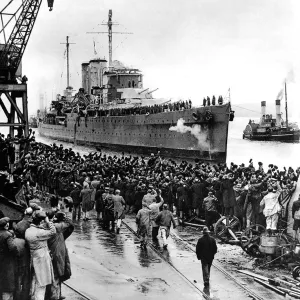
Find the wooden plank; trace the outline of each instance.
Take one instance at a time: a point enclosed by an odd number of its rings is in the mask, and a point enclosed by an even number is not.
[[[282,291],[271,285],[262,280],[255,278],[254,279],[255,281],[268,288],[281,295],[285,296],[286,294],[286,292]]]
[[[256,274],[252,272],[245,270],[238,270],[239,273],[242,273],[252,277],[255,278],[265,281],[267,281],[270,279],[266,277],[258,274]]]

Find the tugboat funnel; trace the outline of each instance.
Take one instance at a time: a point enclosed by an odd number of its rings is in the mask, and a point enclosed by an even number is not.
[[[265,118],[266,114],[266,101],[261,101],[261,116],[262,122]]]
[[[276,126],[280,127],[281,125],[281,105],[280,100],[277,99],[275,102],[276,104]]]

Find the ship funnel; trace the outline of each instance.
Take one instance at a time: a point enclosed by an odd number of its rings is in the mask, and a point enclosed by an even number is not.
[[[261,119],[265,119],[266,113],[266,101],[261,101]]]
[[[276,106],[276,126],[281,126],[281,104],[279,99],[278,98],[275,102]]]

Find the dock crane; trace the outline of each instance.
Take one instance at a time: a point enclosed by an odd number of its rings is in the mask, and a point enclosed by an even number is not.
[[[14,128],[21,128],[26,138],[29,134],[27,95],[27,76],[22,76],[21,65],[21,61],[31,34],[43,0],[22,0],[20,5],[15,9],[16,4],[14,7],[14,12],[11,13],[7,11],[18,1],[10,0],[8,2],[0,12],[0,18],[2,27],[0,33],[4,39],[4,45],[0,45],[0,106],[7,118],[7,122],[0,122],[0,126],[6,126],[10,128],[9,132],[12,137],[14,137]],[[7,40],[6,38],[6,32],[9,26],[15,19],[16,21]],[[49,9],[51,12],[53,8],[54,0],[47,0]],[[7,98],[8,105],[2,100]],[[9,19],[5,23],[4,21],[4,17]],[[22,104],[17,104],[19,103],[18,99],[21,99]]]

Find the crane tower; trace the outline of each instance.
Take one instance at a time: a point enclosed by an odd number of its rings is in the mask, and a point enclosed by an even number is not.
[[[7,118],[7,122],[0,122],[0,126],[9,126],[12,138],[14,135],[14,130],[22,128],[25,138],[29,133],[27,97],[27,76],[22,76],[21,67],[21,61],[32,31],[41,6],[42,0],[22,0],[19,6],[13,8],[13,12],[10,11],[11,7],[18,1],[10,0],[0,11],[1,22],[2,27],[0,33],[4,40],[4,45],[0,45],[0,106]],[[53,8],[53,4],[54,0],[47,0],[50,12]],[[7,35],[8,27],[16,20],[9,36]],[[5,16],[7,22],[3,22]]]

